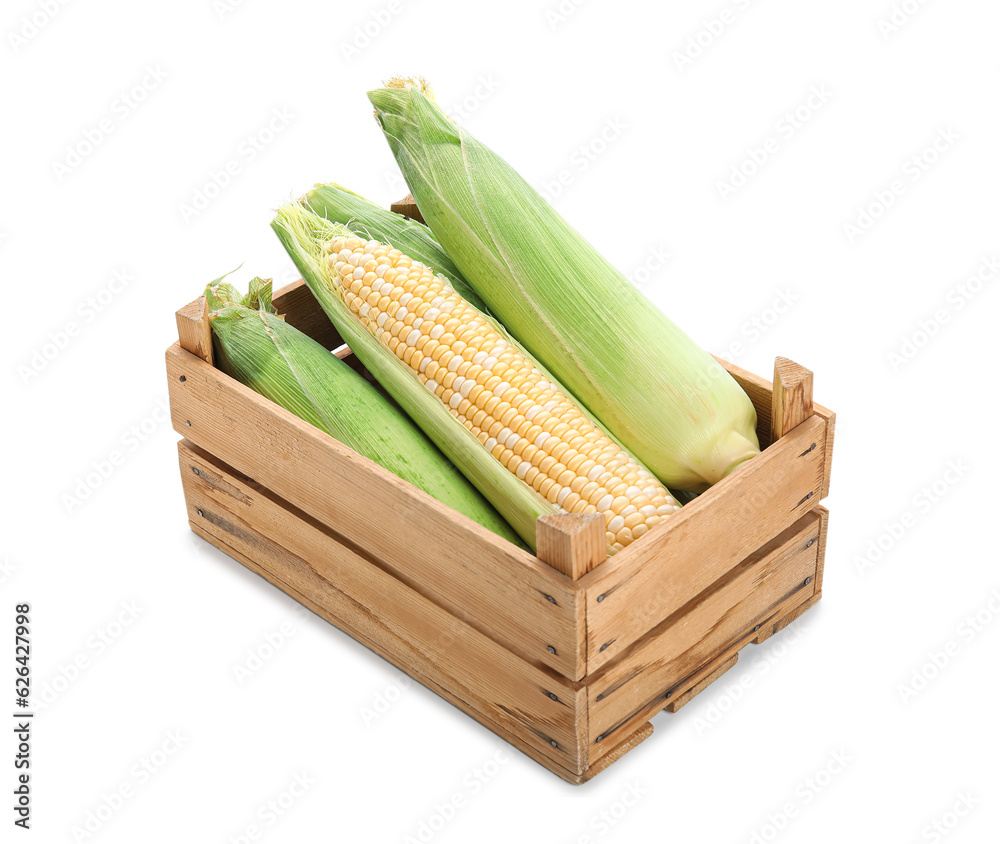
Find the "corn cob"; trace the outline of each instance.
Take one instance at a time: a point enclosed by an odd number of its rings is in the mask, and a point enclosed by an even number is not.
[[[315,341],[288,324],[272,311],[270,282],[254,278],[248,295],[242,298],[232,285],[215,283],[206,290],[218,368],[368,458],[505,539],[524,547],[516,533],[420,430],[373,385]]]
[[[346,236],[354,235],[366,241],[371,239],[392,245],[413,260],[421,262],[436,275],[443,275],[462,298],[482,313],[500,336],[527,357],[551,381],[558,380],[535,358],[492,316],[476,292],[466,282],[426,225],[387,210],[335,183],[317,185],[300,200],[302,205],[324,219],[342,226]],[[592,423],[599,424],[585,406],[580,405]],[[622,443],[612,434],[607,434],[619,447]],[[687,495],[688,501],[695,496]]]
[[[664,483],[674,488],[700,492],[758,453],[753,404],[727,372],[651,303],[572,228],[509,165],[448,118],[422,85],[395,79],[386,88],[368,92],[379,123],[427,224],[468,281],[507,329]]]
[[[337,291],[353,315],[446,407],[501,465],[565,512],[604,514],[610,550],[619,551],[681,506],[657,480],[595,426],[576,404],[494,329],[490,321],[463,299],[446,279],[393,247],[374,240],[340,236],[324,245],[327,262],[337,281]]]
[[[391,244],[413,260],[419,261],[446,277],[460,295],[481,312],[486,310],[486,305],[461,275],[457,267],[425,225],[383,208],[371,201],[339,185],[331,183],[317,185],[302,197],[302,204],[319,216],[342,225],[357,236]]]
[[[344,340],[380,385],[497,510],[532,550],[536,550],[536,523],[539,516],[559,512],[558,508],[504,469],[438,399],[427,391],[405,366],[364,327],[345,304],[337,291],[338,286],[322,245],[336,237],[351,235],[344,227],[315,215],[300,202],[293,202],[279,209],[272,223],[273,229],[304,278],[313,294]]]

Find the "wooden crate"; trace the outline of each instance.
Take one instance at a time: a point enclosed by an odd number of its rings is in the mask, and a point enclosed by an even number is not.
[[[736,663],[738,652],[749,642],[762,642],[817,602],[821,594],[827,511],[817,504],[828,492],[835,414],[812,402],[812,373],[784,358],[776,362],[774,384],[723,361],[757,408],[762,453],[621,552],[605,561],[603,521],[570,516],[543,516],[538,525],[538,558],[513,546],[230,378],[213,366],[211,339],[203,298],[177,312],[180,339],[166,353],[173,427],[184,437],[179,444],[180,469],[191,529],[571,783],[585,782],[650,735],[650,717],[663,708],[675,711]],[[294,325],[361,369],[302,281],[278,291],[273,304]]]

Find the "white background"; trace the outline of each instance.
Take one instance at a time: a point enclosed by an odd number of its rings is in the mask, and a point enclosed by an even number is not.
[[[486,6],[442,0],[363,2],[53,2],[10,0],[1,14],[0,266],[8,297],[3,329],[5,469],[0,617],[0,715],[14,703],[13,605],[30,600],[34,646],[33,830],[22,837],[48,842],[236,842],[255,823],[262,841],[634,841],[995,841],[1000,821],[996,702],[1000,601],[995,535],[997,280],[967,281],[998,254],[999,62],[995,48],[1000,6],[981,0],[899,4],[893,26],[891,3],[713,0],[663,5],[616,0]],[[258,273],[287,283],[295,274],[268,226],[272,208],[318,181],[335,180],[385,204],[405,193],[364,94],[389,74],[422,72],[470,130],[506,158],[701,344],[765,376],[781,354],[814,369],[816,399],[839,412],[824,601],[767,645],[748,647],[734,671],[676,715],[656,715],[654,736],[587,786],[572,788],[419,685],[399,691],[397,670],[188,532],[166,402],[163,352],[175,337],[173,312],[242,261],[239,285]],[[9,727],[0,727],[3,839],[8,840],[14,749]],[[234,670],[276,635],[284,641],[242,684]],[[266,809],[303,773],[311,785],[277,818]],[[751,170],[769,138],[772,152],[732,191],[733,167]],[[457,791],[466,802],[442,828],[437,815]],[[124,785],[131,796],[111,813],[100,807]],[[214,176],[232,162],[239,172],[219,191]],[[260,135],[277,113],[285,125],[264,144]],[[93,474],[117,452],[122,456],[105,478]],[[879,198],[898,179],[901,196]],[[199,192],[214,197],[192,215]],[[784,116],[801,108],[799,129]]]

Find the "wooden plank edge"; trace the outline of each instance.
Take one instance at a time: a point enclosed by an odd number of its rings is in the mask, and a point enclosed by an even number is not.
[[[824,418],[827,424],[824,454],[823,482],[819,498],[824,499],[829,495],[831,479],[836,420],[836,414],[833,412],[814,404],[814,412]]]
[[[821,505],[817,505],[813,510],[820,516],[819,551],[816,579],[817,587],[817,592],[822,591],[825,565],[825,558],[827,546],[829,515],[829,510],[825,507]]]
[[[697,676],[698,678],[690,688],[667,705],[664,710],[671,713],[675,713],[736,665],[739,657],[739,651],[729,654],[725,654],[712,662]]]
[[[587,782],[607,768],[652,735],[654,729],[652,723],[646,721],[639,724],[632,733],[628,734],[616,745],[595,762],[588,767],[582,776],[580,783]]]

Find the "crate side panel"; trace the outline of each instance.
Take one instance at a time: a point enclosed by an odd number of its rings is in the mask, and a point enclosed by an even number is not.
[[[576,680],[584,674],[582,590],[574,582],[356,453],[176,346],[167,353],[172,418],[175,429],[205,451],[259,483],[380,561],[435,601],[477,620],[477,627],[524,657],[551,667]]]
[[[631,651],[587,680],[592,763],[602,751],[600,745],[618,732],[651,715],[691,688],[706,669],[751,642],[761,629],[773,624],[814,595],[819,545],[820,517],[811,512],[724,579],[721,583],[685,607],[641,640]]]
[[[183,479],[189,519],[199,533],[208,533],[249,560],[274,583],[290,594],[305,596],[338,626],[347,626],[349,634],[362,633],[364,643],[373,642],[394,656],[393,662],[420,682],[427,677],[446,689],[468,709],[514,733],[537,753],[575,774],[582,773],[582,733],[585,722],[577,716],[587,708],[581,687],[547,669],[530,665],[344,546],[324,539],[322,532],[291,510],[263,519],[263,506],[232,497],[223,505],[218,487],[205,484],[191,472]],[[286,547],[286,543],[324,549],[321,557],[305,559]],[[227,479],[238,489],[239,478]]]
[[[410,650],[403,641],[397,639],[390,642],[383,637],[376,641],[346,620],[348,614],[336,615],[301,592],[278,579],[274,574],[226,543],[224,537],[215,535],[203,525],[188,523],[194,533],[277,587],[308,609],[341,630],[438,695],[531,758],[571,784],[581,784],[590,772],[580,773],[570,770],[552,759],[523,739],[517,734],[518,725],[509,719],[495,721],[479,712],[434,679],[417,671],[407,659]]]
[[[825,420],[814,415],[779,441],[630,546],[579,581],[587,593],[588,675],[610,662],[650,630],[800,518],[818,502],[823,481]]]

